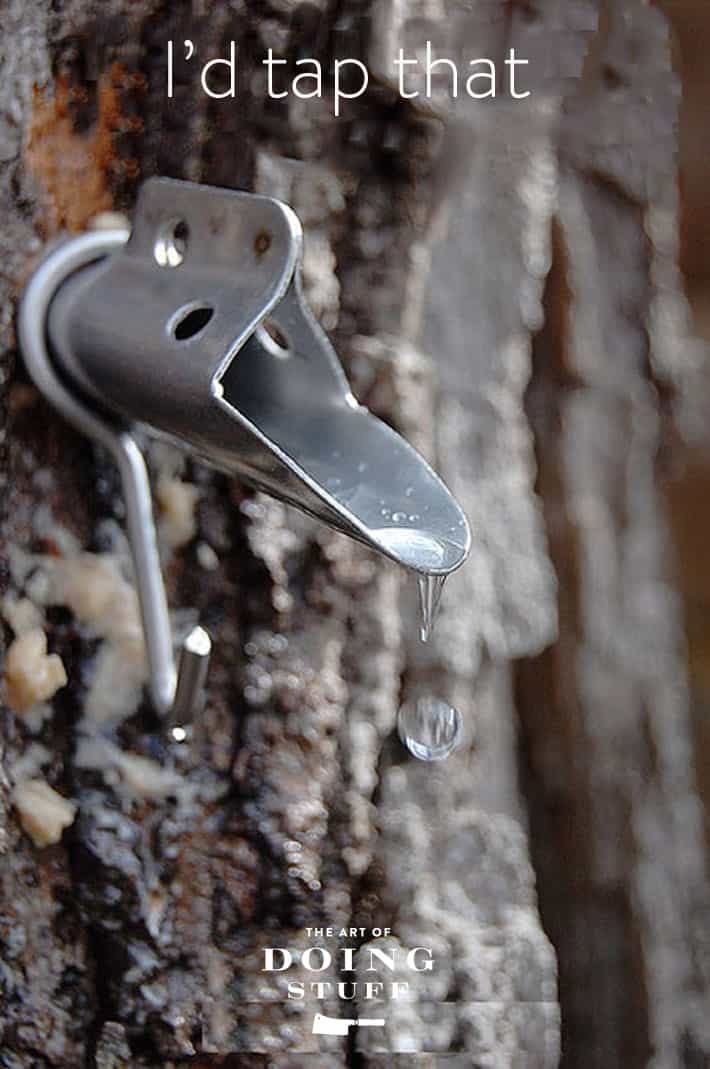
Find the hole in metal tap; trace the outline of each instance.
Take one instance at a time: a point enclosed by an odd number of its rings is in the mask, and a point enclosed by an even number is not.
[[[184,260],[186,254],[189,236],[189,227],[186,221],[181,219],[173,219],[164,224],[159,230],[154,246],[154,258],[159,266],[173,268],[178,267]]]
[[[257,234],[254,240],[254,251],[259,257],[265,254],[271,246],[271,235],[265,230],[260,230]]]
[[[171,325],[172,333],[176,340],[183,341],[193,338],[205,328],[210,321],[214,313],[213,307],[206,304],[192,305],[180,310],[173,318]]]
[[[283,359],[291,355],[291,348],[288,339],[282,330],[272,319],[267,317],[263,322],[258,325],[255,332],[260,344],[269,352],[273,355]]]

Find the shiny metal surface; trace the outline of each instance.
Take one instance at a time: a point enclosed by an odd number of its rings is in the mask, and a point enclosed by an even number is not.
[[[51,251],[33,274],[20,305],[19,334],[28,369],[37,386],[76,427],[108,448],[120,469],[150,668],[150,692],[156,708],[174,724],[199,704],[209,657],[209,637],[198,628],[186,640],[180,667],[176,672],[145,462],[130,430],[136,425],[175,442],[212,466],[237,475],[261,489],[309,513],[425,577],[443,577],[464,563],[471,536],[462,510],[433,470],[399,435],[354,400],[336,354],[303,300],[300,284],[302,227],[290,208],[270,198],[153,178],[142,189],[131,230],[95,231],[67,240]]]
[[[143,186],[129,242],[113,255],[78,273],[62,286],[49,312],[49,333],[58,364],[86,395],[124,419],[174,439],[212,465],[233,473],[356,538],[408,568],[423,574],[446,575],[459,566],[467,555],[470,537],[464,514],[438,476],[399,435],[355,401],[334,350],[302,299],[299,272],[302,250],[302,227],[290,208],[270,198],[154,178]],[[188,338],[182,335],[205,320]]]

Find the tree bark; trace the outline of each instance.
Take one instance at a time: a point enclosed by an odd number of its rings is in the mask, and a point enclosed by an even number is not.
[[[184,5],[4,0],[0,108],[4,516],[3,610],[8,643],[28,620],[44,629],[70,680],[38,718],[3,711],[0,846],[0,1066],[56,1069],[191,1066],[558,1066],[561,1018],[566,1066],[695,1066],[710,1058],[704,1003],[708,996],[706,843],[688,672],[684,587],[672,568],[677,536],[674,467],[689,442],[703,459],[704,348],[693,338],[678,265],[677,94],[664,15],[638,0],[534,0],[528,3],[371,0]],[[156,446],[145,444],[163,513],[160,532],[177,627],[198,616],[215,641],[207,705],[188,746],[170,744],[140,693],[119,484],[109,460],[73,432],[30,387],[13,347],[13,306],[43,242],[106,211],[130,212],[140,180],[155,173],[277,195],[292,204],[306,226],[305,292],[342,358],[358,398],[403,432],[433,462],[466,508],[475,534],[471,562],[449,583],[433,643],[418,642],[415,590],[403,575],[315,522]],[[436,969],[416,975],[415,1003],[389,1002],[386,1029],[326,1040],[310,1034],[313,1004],[300,1013],[263,976],[263,948],[310,946],[307,927],[392,927],[391,947],[432,946]],[[388,64],[399,48],[420,49],[427,39],[449,57],[526,55],[530,99],[419,108],[400,99]],[[367,94],[334,118],[330,99],[265,103],[262,58],[268,48],[285,57],[360,57],[375,74]],[[399,703],[424,691],[452,700],[466,719],[464,746],[443,766],[410,760],[395,735]],[[190,62],[177,62],[174,100],[165,98],[166,45],[190,38],[202,62],[239,43],[238,101],[213,101],[200,92]],[[39,848],[19,820],[18,786],[39,778],[78,807],[60,843]]]

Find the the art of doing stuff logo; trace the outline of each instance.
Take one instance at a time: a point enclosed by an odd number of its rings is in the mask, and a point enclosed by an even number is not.
[[[305,929],[305,939],[296,946],[272,946],[263,949],[263,972],[274,977],[275,994],[285,995],[289,1001],[314,1001],[327,1003],[331,1013],[315,1012],[312,1033],[322,1035],[346,1035],[350,1027],[376,1027],[385,1025],[386,1003],[409,997],[411,980],[418,974],[431,972],[435,966],[432,949],[424,946],[402,947],[389,928],[356,928],[310,927]],[[377,1007],[377,1013],[365,1014],[359,1012],[365,1003]]]

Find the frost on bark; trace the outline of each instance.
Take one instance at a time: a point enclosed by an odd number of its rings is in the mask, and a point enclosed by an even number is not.
[[[3,710],[0,857],[0,1064],[12,1067],[314,1066],[437,1064],[424,1050],[448,1054],[442,1065],[556,1066],[560,1054],[555,958],[538,913],[527,829],[529,819],[546,929],[559,949],[569,1065],[636,1065],[653,1049],[664,1067],[710,1047],[702,1029],[705,857],[689,730],[681,612],[670,581],[667,518],[657,479],[659,444],[692,432],[695,358],[677,278],[673,87],[664,21],[638,0],[601,12],[594,0],[428,2],[208,4],[195,11],[167,3],[3,2],[0,162],[6,567],[2,573],[5,638],[43,628],[70,682],[30,716]],[[305,286],[312,306],[335,342],[359,398],[405,433],[438,467],[469,513],[475,538],[471,563],[450,584],[433,644],[417,641],[415,591],[401,574],[312,521],[155,446],[149,449],[176,628],[198,615],[215,639],[207,708],[190,747],[170,748],[140,694],[143,669],[134,598],[126,581],[120,493],[111,464],[48,409],[13,362],[13,302],[43,241],[109,210],[129,211],[140,179],[155,173],[270,193],[291,202],[306,226]],[[402,947],[432,946],[438,968],[420,975],[416,1004],[389,1004],[386,1030],[321,1042],[310,1034],[311,1011],[299,1014],[264,987],[262,947],[307,945],[305,926],[391,926]],[[505,56],[511,45],[530,58],[531,101],[419,111],[399,99],[385,68],[388,57],[430,39],[446,54]],[[260,58],[269,47],[282,56],[360,56],[376,74],[369,93],[334,120],[328,100],[265,104]],[[394,735],[399,701],[426,688],[454,701],[467,719],[465,747],[443,767],[409,761]],[[238,105],[201,96],[188,66],[177,66],[175,101],[165,100],[165,42],[190,37],[201,56],[222,55],[228,38],[240,43]],[[17,784],[43,782],[79,807],[60,843],[38,848],[19,821]],[[518,713],[522,719],[523,789],[518,784]]]

